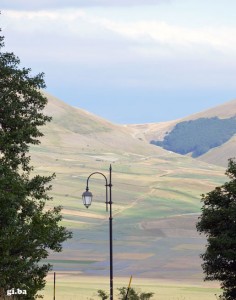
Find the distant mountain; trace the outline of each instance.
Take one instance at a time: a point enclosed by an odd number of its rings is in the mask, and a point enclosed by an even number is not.
[[[184,155],[190,155],[206,162],[226,166],[229,158],[236,156],[236,146],[235,142],[236,126],[236,100],[233,100],[224,104],[184,118],[169,122],[146,124],[130,125],[128,126],[136,138],[140,138],[164,148],[165,149]]]
[[[236,133],[236,118],[234,117],[229,118],[225,119],[219,119],[217,116],[212,118],[201,118],[193,120],[185,121],[177,123],[173,129],[165,135],[163,141],[153,140],[152,139],[151,144],[162,147],[167,150],[169,150],[183,155],[187,154],[191,154],[193,158],[199,157],[207,152],[212,149],[220,146],[231,139]]]
[[[118,154],[131,153],[136,153],[148,155],[156,155],[164,153],[164,150],[153,147],[147,143],[133,137],[130,130],[121,125],[112,124],[112,123],[89,112],[78,108],[72,107],[60,100],[46,93],[45,94],[48,99],[48,104],[45,110],[46,114],[53,117],[53,121],[46,126],[43,130],[45,134],[45,139],[43,139],[44,148],[51,148],[55,149],[56,147],[65,148],[72,148],[76,151],[102,153],[111,151]]]
[[[45,110],[46,114],[53,116],[53,121],[41,129],[45,134],[40,145],[32,145],[30,153],[35,173],[45,175],[56,173],[51,194],[54,200],[48,202],[47,207],[62,205],[63,224],[73,231],[73,239],[65,243],[63,253],[53,254],[49,258],[56,272],[67,272],[74,271],[82,274],[109,275],[108,219],[109,215],[105,210],[105,179],[96,172],[107,175],[110,164],[112,165],[112,192],[114,227],[114,276],[129,276],[133,274],[138,277],[191,280],[195,283],[202,280],[200,255],[204,248],[205,238],[196,232],[195,225],[201,207],[200,194],[208,192],[225,181],[224,169],[218,166],[210,165],[187,156],[180,155],[150,144],[143,133],[130,127],[113,124],[84,110],[70,106],[52,96],[47,94],[48,104]],[[88,176],[93,172],[97,173],[90,178],[89,185],[90,190],[93,194],[93,203],[89,209],[85,208],[80,197],[85,190]],[[160,131],[164,132],[168,130],[163,127]]]

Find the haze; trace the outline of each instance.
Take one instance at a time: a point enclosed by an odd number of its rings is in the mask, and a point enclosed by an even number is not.
[[[156,122],[176,119],[234,99],[236,94],[235,82],[236,68],[236,22],[235,17],[236,3],[232,0],[210,0],[206,1],[188,0],[141,0],[111,1],[103,0],[35,1],[23,0],[13,1],[3,0],[1,4],[2,13],[0,18],[2,33],[5,37],[5,50],[14,52],[21,60],[23,66],[32,68],[34,73],[45,72],[47,91],[70,104],[90,111],[116,123],[137,123]]]

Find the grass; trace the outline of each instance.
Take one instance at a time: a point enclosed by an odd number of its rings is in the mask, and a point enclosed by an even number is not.
[[[221,168],[211,167],[202,163],[198,165],[191,159],[187,158],[171,159],[167,156],[149,157],[145,159],[141,156],[131,155],[118,155],[114,153],[101,153],[101,156],[108,157],[115,156],[119,158],[113,165],[113,212],[114,258],[118,276],[127,276],[131,274],[142,277],[147,277],[173,279],[178,272],[183,281],[187,278],[194,278],[201,273],[201,263],[199,256],[204,250],[205,238],[197,236],[195,225],[197,217],[190,215],[189,220],[185,221],[184,214],[200,213],[200,194],[207,192],[224,179],[224,172],[221,172]],[[105,210],[105,182],[103,176],[95,175],[90,182],[90,189],[95,197],[91,206],[88,210],[82,206],[81,195],[85,188],[88,175],[98,170],[108,175],[109,162],[96,161],[88,151],[75,153],[74,149],[63,154],[63,148],[57,154],[57,160],[44,154],[44,160],[36,160],[35,171],[47,175],[52,170],[56,172],[57,176],[53,183],[53,189],[51,193],[55,200],[48,205],[62,205],[66,211],[63,215],[64,219],[61,223],[73,232],[73,239],[65,243],[63,252],[58,254],[51,254],[49,258],[53,263],[55,270],[76,270],[84,275],[92,274],[96,276],[104,276],[108,271],[109,250],[108,239],[108,214]],[[98,261],[91,264],[78,264],[72,265],[68,260],[83,261]],[[166,222],[163,229],[162,222]],[[187,249],[181,245],[188,245]],[[184,264],[183,259],[188,258]]]
[[[85,191],[87,177],[93,172],[103,172],[106,176],[111,162],[113,169],[112,177],[114,254],[115,272],[118,276],[128,276],[133,273],[135,277],[152,278],[163,278],[168,281],[178,278],[184,282],[190,279],[194,282],[202,277],[200,253],[204,252],[205,238],[197,234],[195,226],[198,217],[191,213],[200,213],[201,201],[201,194],[208,192],[225,180],[223,168],[205,164],[188,157],[184,157],[169,153],[158,148],[133,139],[119,127],[102,121],[98,127],[99,119],[95,119],[92,123],[82,116],[82,112],[71,112],[71,108],[61,103],[62,114],[68,116],[64,121],[53,107],[51,111],[56,114],[57,124],[52,123],[45,130],[46,135],[40,146],[33,146],[31,150],[32,159],[36,174],[47,175],[55,172],[57,176],[53,183],[53,189],[51,193],[54,199],[48,206],[63,205],[62,213],[64,218],[61,224],[73,231],[73,239],[63,244],[63,252],[58,254],[51,254],[49,258],[58,272],[65,270],[75,270],[88,279],[84,285],[78,283],[85,296],[92,297],[91,292],[101,286],[100,278],[109,273],[109,247],[108,243],[109,231],[108,214],[105,210],[105,182],[103,177],[98,175],[92,177],[90,181],[90,189],[94,196],[92,205],[88,210],[84,208],[81,199],[81,194]],[[61,282],[61,290],[65,290],[69,297],[73,297],[79,293],[74,282],[73,292],[69,291],[66,285],[66,277],[58,277]],[[152,287],[158,286],[161,292],[158,299],[167,294],[169,288],[155,283]],[[181,295],[182,289],[178,287],[172,295]],[[88,280],[94,281],[97,277],[97,285],[93,286]],[[65,121],[67,129],[61,127]],[[91,274],[95,276],[90,278],[86,277]],[[82,262],[72,264],[71,261]],[[88,129],[90,134],[84,134]],[[96,261],[93,263],[85,263],[89,261]],[[70,275],[72,283],[74,277]],[[53,105],[57,106],[56,100]]]
[[[134,277],[131,286],[139,291],[146,292],[153,292],[154,294],[153,300],[212,300],[216,299],[215,294],[220,294],[220,289],[214,284],[199,283],[194,285],[190,283],[183,283],[176,281],[168,281],[155,279],[139,278]],[[86,277],[73,273],[56,273],[56,299],[59,300],[88,300],[92,299],[96,300],[100,299],[97,295],[97,290],[101,289],[107,291],[109,290],[109,277]],[[129,282],[129,277],[119,277],[114,279],[114,300],[118,300],[118,293],[117,288],[120,287],[127,286]],[[44,293],[45,297],[45,300],[53,299],[53,274],[48,276],[47,285]]]

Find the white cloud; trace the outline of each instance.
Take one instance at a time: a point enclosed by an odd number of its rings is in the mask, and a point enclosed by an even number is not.
[[[172,52],[184,53],[189,52],[196,53],[218,51],[225,53],[233,53],[236,49],[236,28],[224,27],[214,27],[191,28],[169,24],[166,22],[154,20],[144,20],[136,22],[119,21],[115,21],[110,18],[98,17],[83,10],[58,10],[56,11],[41,11],[37,12],[17,11],[6,11],[3,16],[4,20],[9,24],[13,25],[16,31],[29,32],[35,33],[35,31],[47,34],[53,33],[58,35],[58,37],[65,35],[72,38],[78,38],[83,37],[89,40],[97,40],[100,38],[107,41],[112,40],[122,41],[122,46],[125,42],[129,46],[133,44],[136,48],[141,45],[140,54],[145,47],[143,53],[147,53],[149,48],[152,53],[153,47],[161,45],[162,49],[166,48],[167,53]]]
[[[101,26],[130,40],[136,41],[140,43],[145,44],[149,47],[154,44],[170,46],[174,49],[175,48],[185,50],[190,49],[192,52],[193,48],[208,47],[220,51],[229,51],[231,52],[236,50],[236,28],[221,27],[217,28],[206,27],[196,29],[172,25],[165,22],[155,21],[125,22],[115,22],[108,19],[92,18],[86,16],[87,21]]]
[[[6,46],[14,51],[23,61],[24,65],[28,65],[37,70],[43,70],[52,77],[62,76],[63,81],[74,82],[79,81],[88,86],[99,84],[135,87],[135,86],[152,87],[158,87],[180,86],[187,86],[202,81],[201,85],[228,84],[234,83],[234,70],[236,66],[236,29],[232,27],[189,27],[155,19],[149,20],[144,18],[139,21],[115,18],[107,13],[106,16],[99,15],[94,11],[83,9],[67,10],[43,11],[5,11],[0,19],[3,24],[7,24],[3,33],[6,37]],[[64,79],[64,72],[69,75]]]
[[[75,8],[84,7],[100,7],[128,6],[152,5],[157,5],[166,3],[168,4],[174,0],[49,0],[51,1],[45,0],[36,1],[28,0],[16,0],[12,1],[6,0],[1,0],[1,9],[4,10],[10,9],[19,10],[38,10],[53,9],[73,7]]]

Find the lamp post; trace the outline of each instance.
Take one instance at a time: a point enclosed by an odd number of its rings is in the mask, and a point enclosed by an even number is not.
[[[109,210],[110,214],[109,219],[109,234],[110,254],[110,300],[113,300],[113,248],[112,227],[112,168],[110,164],[109,173],[109,184],[107,178],[103,173],[99,172],[97,172],[91,173],[87,179],[87,183],[86,190],[82,195],[83,204],[84,204],[87,209],[91,204],[93,195],[89,190],[89,189],[88,185],[90,177],[93,175],[98,174],[102,175],[105,179],[106,185],[105,183],[106,191],[106,211],[108,211],[108,204],[109,206]],[[108,187],[109,189],[109,194],[108,191]]]

